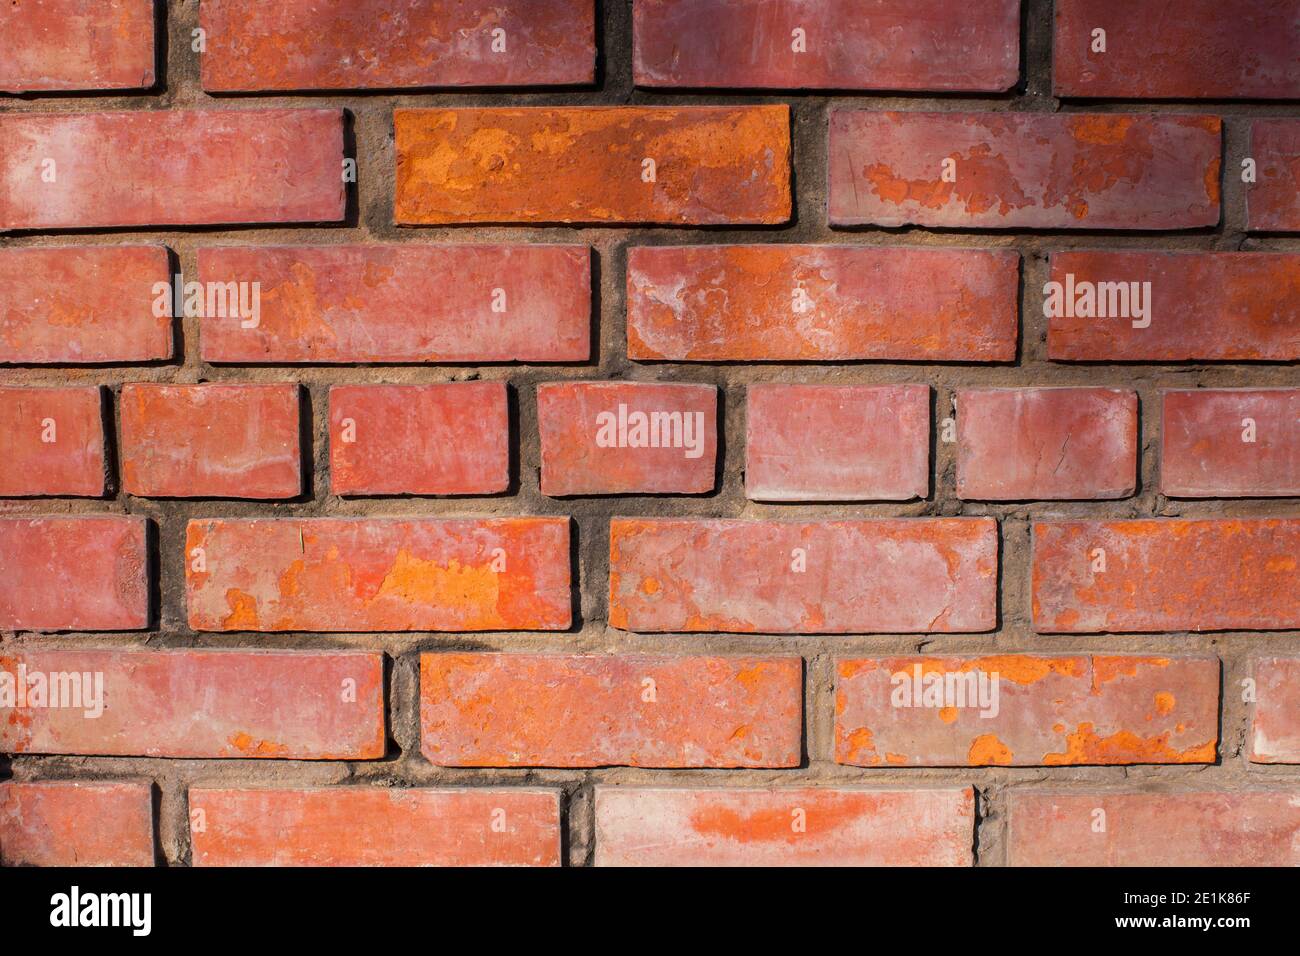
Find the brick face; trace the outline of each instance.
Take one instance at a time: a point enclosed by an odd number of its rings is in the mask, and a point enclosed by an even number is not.
[[[1110,0],[0,0],[0,864],[202,865],[828,865],[951,866],[1295,863],[1300,529],[1300,244],[1299,0],[1163,3]]]

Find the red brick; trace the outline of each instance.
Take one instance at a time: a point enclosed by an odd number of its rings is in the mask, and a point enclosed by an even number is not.
[[[1007,251],[816,245],[634,247],[628,251],[628,356],[637,360],[716,361],[745,360],[832,360],[1013,361],[1017,355],[1019,254]]]
[[[146,628],[149,620],[148,557],[146,546],[146,518],[117,515],[49,516],[0,518],[0,630],[72,631],[77,630],[130,630]]]
[[[1300,99],[1300,72],[1296,70],[1300,36],[1300,2],[1293,0],[1182,0],[1173,7],[1158,10],[1131,0],[1056,0],[1053,54],[1053,90],[1056,96],[1145,99]],[[1106,52],[1092,52],[1094,29],[1105,30]]]
[[[725,107],[541,107],[457,109],[396,109],[394,115],[397,154],[395,220],[400,224],[525,223],[784,224],[791,216],[790,121],[788,105]],[[646,159],[654,160],[654,179],[648,182]]]
[[[973,5],[962,0],[779,0],[751,3],[728,0],[634,0],[634,80],[639,86],[949,91],[1005,91],[1019,79],[1020,0],[995,0]],[[796,53],[796,29],[803,29],[804,50]]]
[[[1163,400],[1160,493],[1174,497],[1300,496],[1300,389],[1206,389],[1164,391]]]
[[[1070,793],[1024,790],[1009,793],[1008,860],[1011,866],[1300,866],[1300,847],[1295,838],[1300,825],[1300,792],[1284,791],[1137,793],[1088,791]]]
[[[298,384],[280,384],[124,385],[121,395],[121,447],[124,488],[131,495],[154,497],[220,497],[262,499],[293,498],[302,492]]]
[[[1247,228],[1253,231],[1300,232],[1300,118],[1255,120],[1251,125],[1250,156],[1256,162],[1256,183],[1246,185]]]
[[[1217,225],[1220,217],[1221,119],[1211,116],[1118,114],[898,112],[839,109],[831,112],[829,151],[829,217],[832,225],[924,226],[961,228],[1144,229],[1185,229]],[[955,160],[955,181],[943,181],[945,159]]]
[[[152,88],[155,80],[154,0],[11,0],[0,19],[0,90],[11,92],[87,91]]]
[[[541,492],[550,496],[643,493],[701,493],[714,490],[717,453],[717,389],[714,385],[629,382],[557,382],[538,385],[537,395],[541,456]],[[651,418],[658,414],[677,418]]]
[[[97,386],[58,388],[0,387],[0,444],[6,451],[0,463],[0,496],[102,496],[105,486],[102,390]]]
[[[0,363],[71,364],[146,362],[173,357],[172,319],[153,315],[154,284],[169,282],[168,252],[163,246],[0,247]]]
[[[1145,519],[1113,521],[1047,521],[1033,525],[1033,619],[1037,631],[1051,633],[1079,633],[1293,629],[1300,626],[1300,591],[1293,586],[1300,546],[1300,519]],[[1105,571],[1098,569],[1104,556]]]
[[[1269,657],[1252,661],[1251,674],[1255,682],[1255,699],[1251,704],[1251,728],[1249,746],[1249,758],[1252,762],[1264,764],[1300,764],[1300,657]]]
[[[394,789],[367,787],[337,787],[316,789],[190,789],[189,802],[194,866],[558,866],[560,862],[559,791],[535,789]]]
[[[95,717],[93,708],[80,707],[20,706],[0,728],[0,752],[186,758],[376,759],[385,753],[382,654],[355,651],[128,650],[82,649],[74,650],[15,650],[0,658],[0,669],[18,677],[23,666],[29,682],[34,674],[90,674],[96,683],[102,674],[102,713]]]
[[[0,783],[0,866],[74,866],[151,867],[155,861],[152,789],[148,783],[106,783],[71,781],[44,781],[25,783]]]
[[[506,4],[469,0],[450,4],[442,0],[407,0],[396,9],[391,0],[281,0],[271,8],[261,0],[203,0],[199,21],[208,34],[206,54],[202,58],[203,87],[212,92],[328,89],[369,89],[427,87],[559,85],[592,83],[595,69],[594,0],[530,0],[526,3]],[[506,44],[504,51],[492,49],[497,38]]]
[[[603,656],[476,653],[422,654],[420,681],[422,754],[437,766],[507,767],[512,766],[567,767],[627,766],[673,768],[692,767],[796,767],[800,762],[802,731],[802,659],[795,657],[749,658],[725,657]]]
[[[853,788],[757,789],[683,789],[598,786],[595,790],[596,866],[971,866],[974,825],[974,794],[970,788],[934,790],[866,790]]]
[[[610,521],[610,624],[633,631],[817,633],[906,633],[991,631],[996,625],[998,544],[997,521],[987,518],[872,520],[805,522],[721,520],[617,519]]]
[[[1214,658],[1042,656],[1008,654],[985,657],[908,657],[837,660],[835,758],[838,763],[869,767],[908,766],[1047,766],[1210,763],[1215,762],[1219,711],[1219,661]]]
[[[262,110],[142,110],[119,112],[0,115],[0,141],[10,144],[0,176],[0,230],[331,221],[343,220],[345,208],[342,111],[337,109],[266,109]],[[55,181],[42,181],[52,159]]]
[[[1058,361],[1292,360],[1300,357],[1300,255],[1283,253],[1193,253],[1079,251],[1053,253],[1050,257],[1050,283],[1043,291],[1044,314],[1049,316],[1048,357]],[[1098,306],[1087,307],[1089,297],[1095,302],[1104,295],[1107,313],[1128,311],[1128,315],[1112,316],[1051,314],[1072,311],[1098,312]],[[1146,315],[1136,314],[1133,283],[1142,283],[1135,289]],[[1117,283],[1127,284],[1129,307],[1124,309],[1124,293]]]
[[[456,495],[491,494],[505,491],[509,484],[510,442],[506,383],[481,381],[423,385],[367,385],[331,387],[329,395],[331,491],[339,495]]]
[[[1128,497],[1134,493],[1137,473],[1138,397],[1132,390],[1105,388],[964,389],[957,393],[957,495],[963,499],[992,500],[1110,499]]]
[[[290,247],[205,247],[197,253],[202,282],[260,282],[260,313],[256,329],[218,318],[202,319],[201,353],[208,362],[580,362],[590,360],[591,296],[590,253],[588,247],[565,245],[405,245]]]
[[[270,519],[190,521],[186,541],[186,575],[190,627],[206,631],[399,631],[556,630],[571,624],[569,521],[565,518],[414,520],[382,519]]]
[[[762,383],[747,387],[745,487],[749,499],[771,501],[909,500],[928,496],[930,481],[930,389],[928,385],[841,386]]]

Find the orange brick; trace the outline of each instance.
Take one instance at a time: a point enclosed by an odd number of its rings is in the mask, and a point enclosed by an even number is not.
[[[0,90],[17,93],[148,89],[155,84],[154,0],[12,0],[0,18]]]
[[[1300,866],[1300,848],[1294,837],[1300,826],[1300,795],[1297,791],[1193,792],[1149,793],[1087,791],[1070,793],[1023,789],[1009,793],[1008,860],[1011,866],[1142,866]]]
[[[1251,675],[1255,682],[1254,699],[1251,703],[1251,726],[1249,744],[1250,761],[1263,764],[1300,764],[1300,657],[1264,657],[1251,662]]]
[[[974,823],[974,794],[970,788],[933,790],[869,790],[848,788],[758,789],[684,789],[599,786],[595,789],[596,836],[595,866],[971,866]]]
[[[631,382],[557,382],[538,385],[537,397],[541,458],[541,492],[553,496],[573,495],[703,493],[713,490],[716,483],[717,447],[717,388],[713,385]]]
[[[397,158],[395,217],[398,224],[533,223],[775,224],[787,222],[791,213],[789,108],[784,105],[723,107],[540,107],[461,109],[398,109],[394,112]]]
[[[565,518],[414,520],[382,519],[270,519],[190,521],[186,541],[186,577],[190,627],[205,631],[398,631],[557,630],[571,624],[569,521]]]
[[[74,631],[79,630],[136,630],[149,626],[148,555],[146,545],[146,518],[118,515],[0,517],[0,630]]]
[[[420,656],[421,752],[434,765],[484,767],[593,767],[609,765],[648,767],[794,767],[800,761],[802,730],[802,661],[798,658],[600,656],[476,653],[435,653]]]
[[[1255,120],[1250,127],[1250,157],[1256,161],[1256,182],[1246,185],[1247,228],[1252,231],[1269,232],[1300,232],[1300,119],[1289,118]]]
[[[283,384],[124,385],[121,396],[121,432],[123,485],[128,494],[151,497],[217,497],[267,499],[293,498],[302,492],[299,385]]]
[[[1007,251],[816,245],[700,246],[631,247],[628,260],[628,356],[636,360],[713,361],[815,361],[820,360],[1013,361],[1017,353],[1019,254]]]
[[[316,789],[190,789],[189,800],[194,866],[559,866],[560,859],[559,791],[534,789],[396,789],[365,787],[337,787]]]
[[[593,82],[595,69],[594,0],[530,0],[526,3],[507,4],[470,0],[405,0],[397,10],[390,0],[280,0],[272,7],[259,0],[203,0],[199,19],[209,38],[202,63],[203,89],[213,92],[424,87],[562,85]]]
[[[5,457],[0,462],[0,496],[100,496],[104,493],[105,476],[102,390],[97,386],[58,388],[0,387],[0,446],[5,447]]]
[[[960,498],[980,500],[1075,499],[1111,499],[1132,496],[1137,481],[1138,397],[1132,390],[1107,388],[1008,388],[957,391],[957,493]]]
[[[26,783],[0,782],[0,866],[121,867],[150,867],[155,863],[153,797],[151,785],[144,783],[107,783],[75,781],[43,781]]]
[[[168,252],[164,246],[110,246],[42,247],[0,248],[0,363],[64,364],[128,363],[170,359],[173,355],[172,318],[154,315],[155,285],[169,282]]]
[[[1119,656],[1043,656],[1005,654],[985,657],[905,657],[837,660],[835,758],[838,763],[869,767],[910,766],[1060,766],[1112,764],[1214,763],[1218,736],[1220,666],[1217,659]]]
[[[57,707],[48,693],[45,706],[20,702],[7,721],[0,722],[0,753],[191,758],[262,758],[344,760],[376,759],[385,753],[382,654],[362,652],[104,649],[14,650],[0,656],[0,670],[8,673],[17,687],[25,677],[30,687],[38,676],[53,687],[49,675],[79,676],[72,689],[82,689],[80,706],[67,706],[76,699],[63,692]]]
[[[612,519],[610,535],[610,624],[631,631],[814,633],[908,633],[988,631],[996,626],[998,542],[996,521],[987,518],[915,519],[806,522],[739,520]]]
[[[930,485],[930,389],[928,385],[854,386],[759,383],[747,387],[745,485],[747,498],[763,501],[907,500],[927,496]]]
[[[202,319],[201,350],[204,361],[240,363],[465,362],[579,362],[591,359],[591,276],[589,248],[569,245],[404,245],[274,246],[204,247],[197,252],[201,281],[260,283],[260,306],[255,329],[220,317]]]
[[[509,484],[510,446],[507,388],[503,382],[460,382],[430,385],[368,385],[331,387],[329,397],[331,490],[339,495],[413,494],[420,495],[452,495],[491,494],[505,491]]]
[[[1048,633],[1078,633],[1243,630],[1282,630],[1300,627],[1300,591],[1292,586],[1300,547],[1300,519],[1147,519],[1112,521],[1047,521],[1033,524],[1033,618],[1036,631]]]
[[[0,230],[336,221],[344,219],[343,118],[339,109],[214,110],[216,109],[0,115],[0,142],[10,144],[0,176]],[[41,179],[52,168],[54,180]]]

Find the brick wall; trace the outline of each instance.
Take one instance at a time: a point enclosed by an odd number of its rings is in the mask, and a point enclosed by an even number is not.
[[[14,699],[0,706],[0,860],[7,864],[478,863],[1296,864],[1300,827],[1300,389],[1300,4],[1292,0],[1184,0],[1177,12],[1128,0],[634,0],[477,4],[221,0],[15,0],[1,7],[0,223],[0,670]],[[178,274],[199,286],[203,307],[173,310],[154,287]]]

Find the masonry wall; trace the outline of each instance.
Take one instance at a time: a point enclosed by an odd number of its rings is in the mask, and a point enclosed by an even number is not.
[[[4,864],[479,863],[1295,864],[1300,823],[1300,511],[1300,198],[1300,5],[1290,1],[1185,2],[1175,20],[1128,2],[782,2],[554,0],[488,5],[285,2],[279,18],[246,2],[20,0],[0,10],[0,232],[0,672],[104,674],[106,711],[0,704],[0,854]],[[154,283],[259,281],[259,316],[156,316]],[[1144,316],[1044,315],[1045,284],[1151,282]],[[698,448],[619,447],[618,405],[704,422]],[[996,715],[951,697],[957,686],[999,690]],[[947,698],[900,700],[932,675],[951,676]]]

